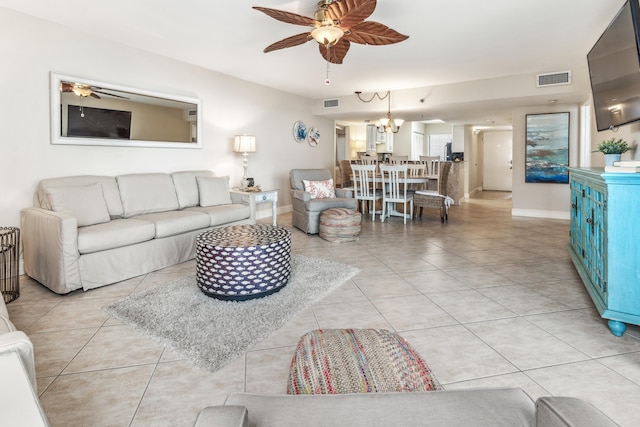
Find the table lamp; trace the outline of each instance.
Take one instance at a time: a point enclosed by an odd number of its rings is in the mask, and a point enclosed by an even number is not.
[[[248,153],[256,152],[256,137],[253,135],[235,135],[234,140],[234,144],[233,151],[237,153],[242,153],[243,157],[243,164],[244,172],[242,180],[242,187],[244,188],[248,187],[249,181],[247,177],[248,161]]]

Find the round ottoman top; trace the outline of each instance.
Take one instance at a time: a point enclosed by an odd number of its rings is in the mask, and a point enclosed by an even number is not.
[[[347,218],[360,217],[361,213],[353,209],[345,208],[330,208],[320,213],[323,218],[330,218],[334,219],[343,218]]]
[[[279,242],[284,239],[290,236],[290,231],[281,227],[263,224],[256,224],[252,225],[237,225],[218,228],[202,233],[196,238],[202,243],[221,247],[247,247],[268,245]]]

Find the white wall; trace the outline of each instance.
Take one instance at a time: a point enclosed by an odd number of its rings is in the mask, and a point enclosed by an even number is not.
[[[0,121],[0,226],[19,226],[19,210],[31,205],[36,183],[43,178],[83,174],[111,175],[140,172],[167,172],[190,169],[210,169],[219,175],[230,175],[232,185],[238,185],[242,174],[241,157],[231,151],[233,135],[243,133],[256,134],[258,152],[249,156],[249,174],[264,188],[280,188],[280,206],[290,205],[288,171],[292,168],[324,167],[332,169],[334,158],[334,120],[312,116],[312,101],[156,55],[149,54],[5,9],[0,7],[0,56],[2,60],[0,78],[3,83]],[[134,148],[124,147],[64,146],[50,144],[49,75],[51,71],[109,83],[165,93],[201,98],[203,114],[203,149]],[[297,119],[318,127],[322,137],[318,147],[312,148],[306,143],[296,143],[292,136],[292,126]]]
[[[534,107],[517,109],[513,111],[513,172],[512,215],[569,219],[570,208],[569,204],[570,196],[569,184],[525,183],[526,123],[526,115],[561,112],[570,112],[569,127],[569,162],[570,166],[577,165],[578,161],[579,105],[551,105],[546,107]]]
[[[636,122],[619,127],[615,132],[610,130],[599,132],[596,129],[594,114],[592,110],[591,121],[591,151],[595,150],[598,144],[603,141],[613,138],[620,138],[626,140],[630,146],[634,147],[632,150],[622,155],[622,160],[640,160],[640,122]],[[591,166],[596,167],[604,167],[604,156],[601,152],[591,153]]]

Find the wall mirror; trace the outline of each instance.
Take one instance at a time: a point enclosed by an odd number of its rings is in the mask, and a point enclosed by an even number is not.
[[[51,144],[150,147],[181,148],[201,148],[201,134],[202,112],[200,100],[194,98],[164,94],[76,77],[51,73]]]

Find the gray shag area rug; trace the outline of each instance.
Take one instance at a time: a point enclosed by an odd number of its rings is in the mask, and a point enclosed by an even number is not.
[[[277,293],[261,298],[245,301],[222,301],[206,296],[196,284],[195,274],[174,281],[126,298],[104,308],[107,313],[131,325],[137,330],[163,344],[169,344],[174,350],[200,367],[213,372],[220,369],[281,327],[297,313],[308,308],[357,274],[359,270],[351,266],[332,261],[293,255],[291,277],[287,285]]]

